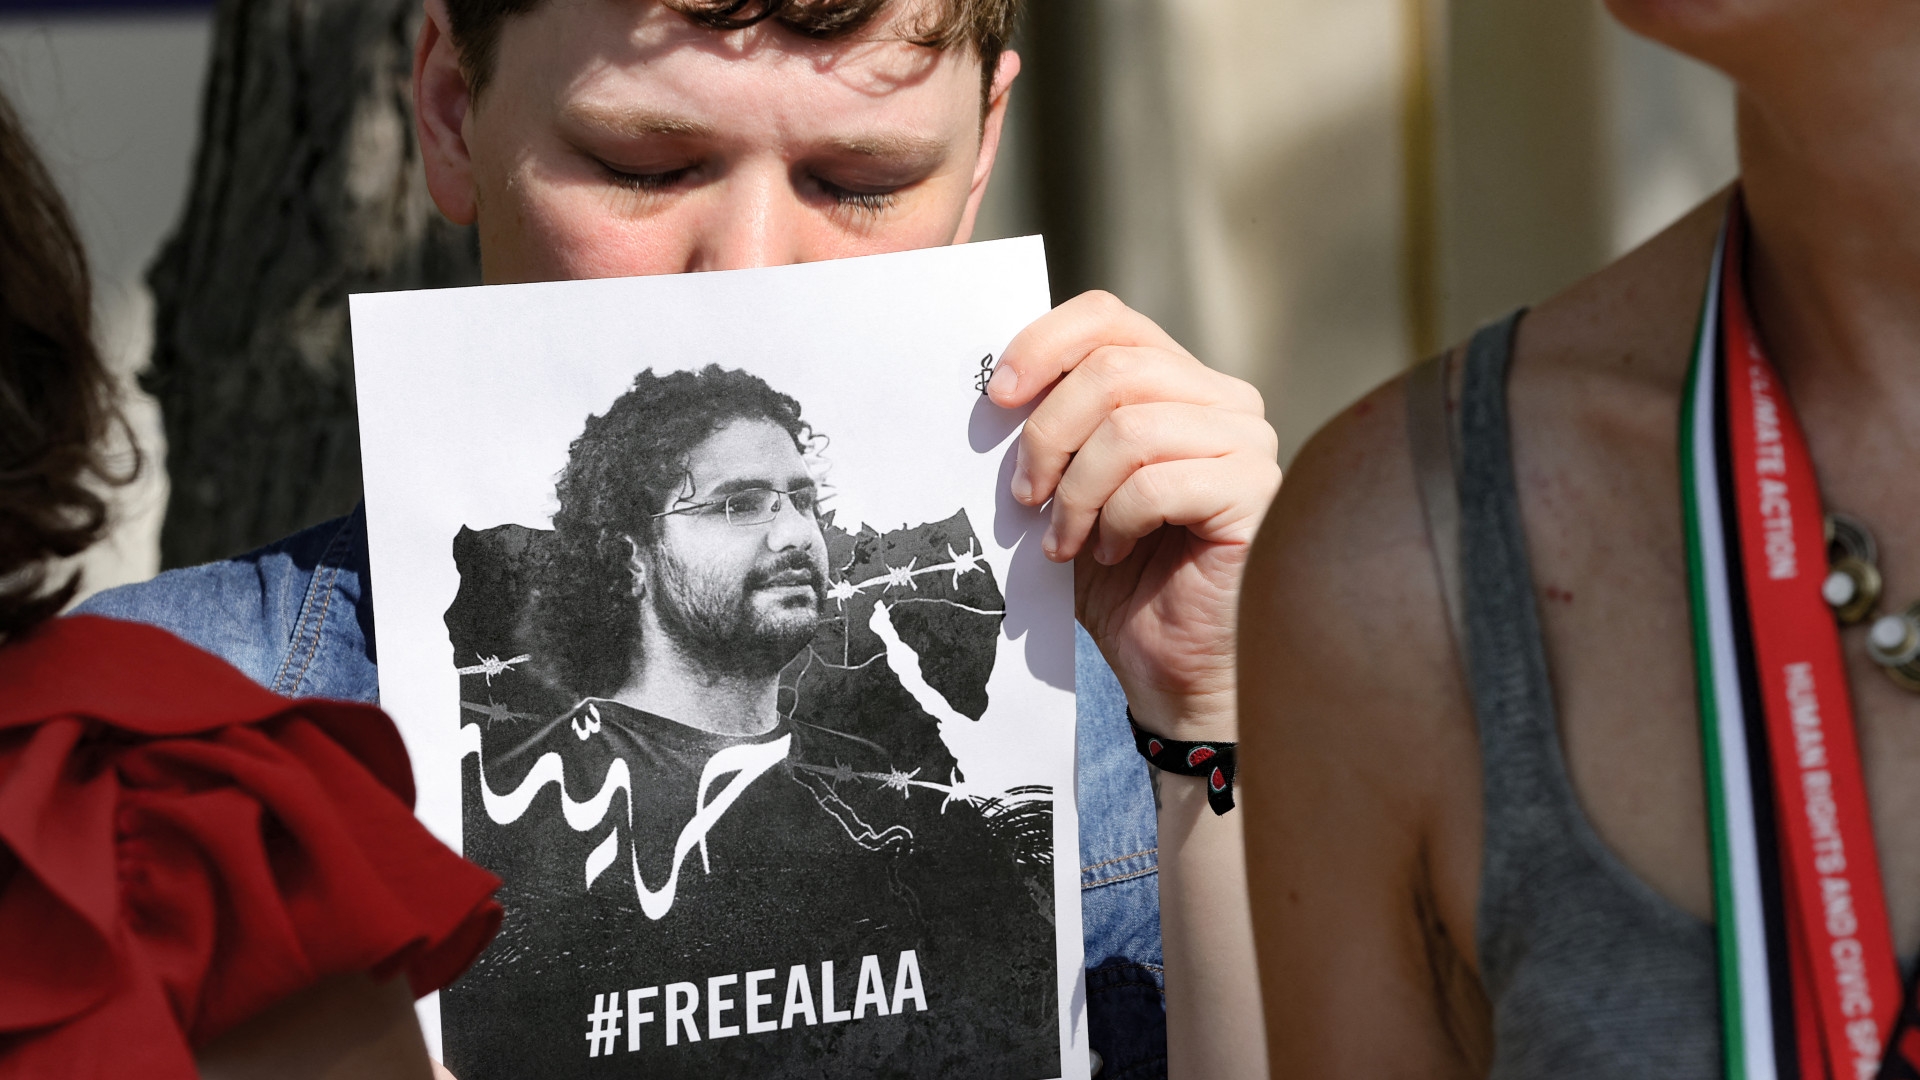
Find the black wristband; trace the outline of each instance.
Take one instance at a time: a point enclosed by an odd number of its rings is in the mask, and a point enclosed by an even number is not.
[[[1167,773],[1205,778],[1209,804],[1216,815],[1223,815],[1234,807],[1233,788],[1236,760],[1236,742],[1184,742],[1153,734],[1140,727],[1128,709],[1127,715],[1138,752],[1156,767]]]

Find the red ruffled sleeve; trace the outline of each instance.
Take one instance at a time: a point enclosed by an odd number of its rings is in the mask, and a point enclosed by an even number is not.
[[[382,979],[404,971],[417,995],[446,986],[470,964],[499,928],[498,881],[435,840],[412,815],[413,789],[406,751],[391,721],[376,707],[274,696],[219,659],[149,626],[91,617],[56,620],[0,650],[0,1077],[197,1078],[191,1050],[277,1001],[328,976],[367,971]]]

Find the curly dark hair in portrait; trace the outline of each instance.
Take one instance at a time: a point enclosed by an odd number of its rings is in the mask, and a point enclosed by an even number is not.
[[[661,0],[667,6],[698,25],[719,31],[735,30],[770,20],[804,36],[825,41],[854,34],[875,20],[894,0]],[[925,11],[908,32],[908,42],[943,52],[964,45],[972,48],[982,63],[983,105],[1000,57],[1010,43],[1019,18],[1022,0],[907,0],[925,4]],[[510,17],[526,14],[538,9],[545,0],[446,0],[451,35],[459,52],[471,96],[477,100],[490,79],[501,28]]]
[[[109,512],[101,489],[131,480],[138,467],[138,456],[118,466],[100,448],[119,421],[113,381],[93,342],[91,293],[84,253],[69,213],[10,105],[0,97],[0,642],[19,634],[57,613],[79,588],[79,572],[57,573],[51,564],[79,554],[103,536]]]
[[[604,696],[615,692],[629,676],[639,628],[639,600],[633,595],[628,536],[647,544],[657,536],[658,519],[687,480],[686,461],[693,449],[728,423],[741,419],[770,421],[785,430],[804,454],[816,439],[797,402],[750,373],[710,365],[698,372],[683,371],[660,375],[644,370],[603,415],[589,416],[582,434],[570,446],[569,460],[557,484],[558,512],[553,516],[554,533],[522,634],[539,668],[551,682],[575,695]]]

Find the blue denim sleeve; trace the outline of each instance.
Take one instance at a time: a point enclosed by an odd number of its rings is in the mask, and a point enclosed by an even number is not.
[[[1147,764],[1137,753],[1127,724],[1125,694],[1088,633],[1076,625],[1077,741],[1077,797],[1081,842],[1083,923],[1086,954],[1089,1037],[1101,1080],[1157,1080],[1166,1076],[1166,1044],[1157,863],[1157,812]]]
[[[352,514],[317,525],[267,547],[230,560],[165,572],[148,581],[103,591],[78,606],[74,611],[152,624],[226,660],[260,684],[285,695],[377,702],[378,692],[363,506]]]

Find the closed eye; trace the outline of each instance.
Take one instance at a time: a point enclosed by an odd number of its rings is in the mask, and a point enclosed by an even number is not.
[[[652,193],[670,190],[688,180],[698,168],[692,165],[676,169],[652,172],[635,172],[619,169],[602,162],[602,166],[611,180],[617,184],[635,191]]]
[[[855,190],[816,176],[813,181],[825,195],[837,205],[863,213],[876,214],[890,208],[898,202],[898,188],[873,191]]]

